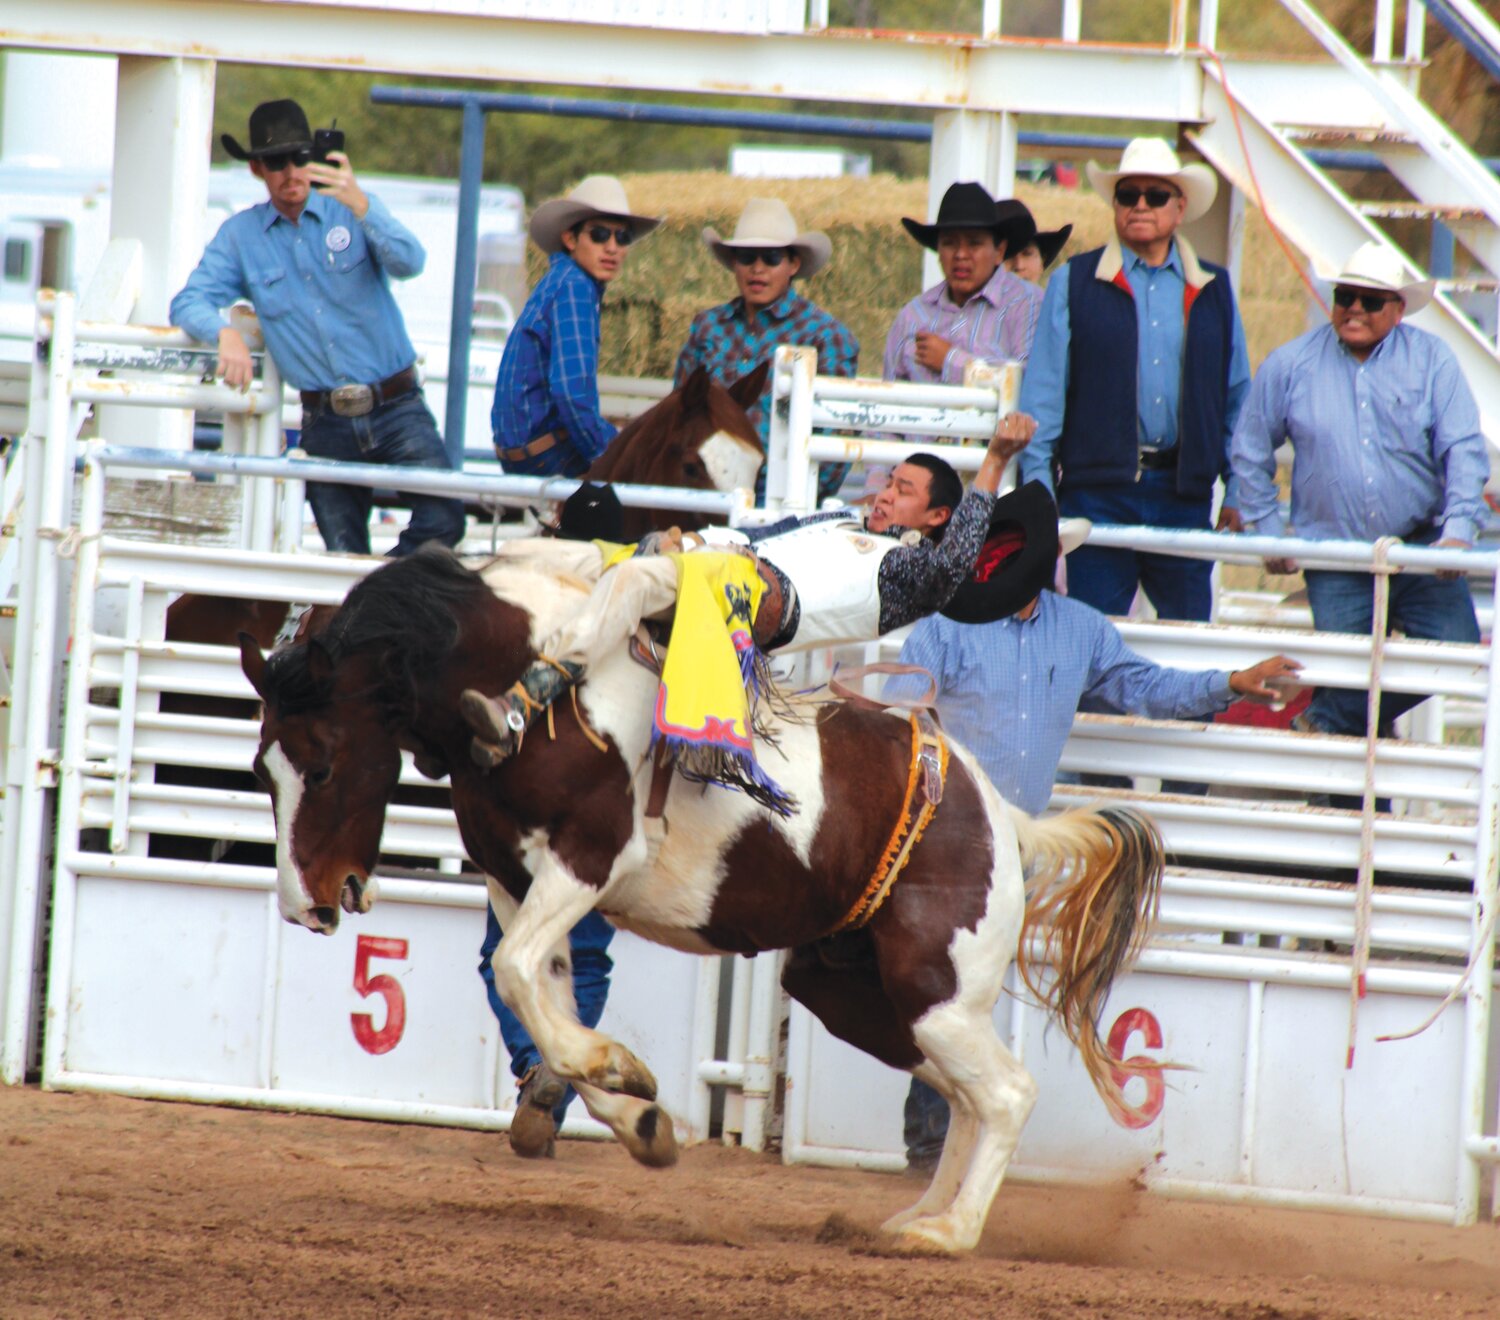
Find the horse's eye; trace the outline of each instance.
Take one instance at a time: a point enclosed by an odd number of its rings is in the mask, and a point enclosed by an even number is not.
[[[689,478],[697,478],[705,474],[705,470],[702,464],[696,461],[689,461],[684,464],[683,472]]]
[[[304,776],[304,781],[307,786],[317,788],[325,785],[331,780],[331,769],[326,767],[307,771]]]

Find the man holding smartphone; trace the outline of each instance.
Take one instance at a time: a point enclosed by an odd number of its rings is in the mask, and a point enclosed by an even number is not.
[[[250,148],[223,134],[223,147],[266,184],[268,200],[229,218],[210,242],[198,266],[171,305],[171,322],[219,350],[218,372],[231,387],[248,390],[253,370],[245,339],[228,322],[226,308],[248,298],[258,315],[267,347],[284,380],[300,391],[303,411],[300,447],[315,457],[448,470],[452,466],[416,377],[415,354],[388,281],[420,274],[426,254],[416,237],[359,185],[336,130],[320,130],[317,146],[326,151],[327,161],[314,159],[315,142],[303,109],[292,99],[259,104],[250,116]],[[370,489],[310,482],[307,491],[323,540],[330,550],[369,554]],[[464,512],[459,500],[412,493],[411,518],[391,554],[404,556],[430,540],[454,547],[464,534]]]

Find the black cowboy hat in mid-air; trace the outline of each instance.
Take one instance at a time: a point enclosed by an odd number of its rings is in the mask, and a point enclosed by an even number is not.
[[[269,155],[284,155],[313,150],[313,138],[305,112],[295,100],[284,99],[258,104],[249,117],[250,146],[247,150],[229,133],[221,134],[221,143],[231,156],[239,160],[257,160]]]
[[[1058,516],[1053,498],[1042,483],[1034,480],[997,499],[985,541],[970,575],[940,612],[956,622],[975,624],[1001,620],[1021,609],[1055,581],[1060,540]]]
[[[554,534],[561,539],[584,541],[597,540],[623,542],[623,506],[610,484],[585,482],[563,504]]]

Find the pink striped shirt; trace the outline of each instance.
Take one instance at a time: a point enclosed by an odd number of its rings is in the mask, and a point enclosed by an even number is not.
[[[995,363],[1010,360],[1026,362],[1040,314],[1043,291],[1000,266],[985,285],[960,307],[951,300],[945,280],[922,292],[897,314],[887,339],[883,365],[884,379],[929,383],[962,384],[966,365],[977,359]],[[916,334],[932,333],[953,344],[939,373],[916,361]]]

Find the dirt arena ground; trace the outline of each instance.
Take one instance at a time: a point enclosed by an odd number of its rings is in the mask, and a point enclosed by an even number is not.
[[[713,1145],[691,1149],[674,1171],[643,1171],[615,1147],[569,1141],[556,1162],[524,1164],[495,1135],[0,1087],[0,1318],[53,1317],[496,1317],[879,1316],[1045,1320],[1227,1317],[1231,1320],[1426,1320],[1500,1315],[1500,1228],[1457,1230],[1356,1218],[1172,1202],[1128,1190],[1004,1188],[978,1253],[958,1261],[894,1255],[876,1240],[874,1226],[913,1197],[917,1184],[897,1176],[784,1167],[773,1159]]]

